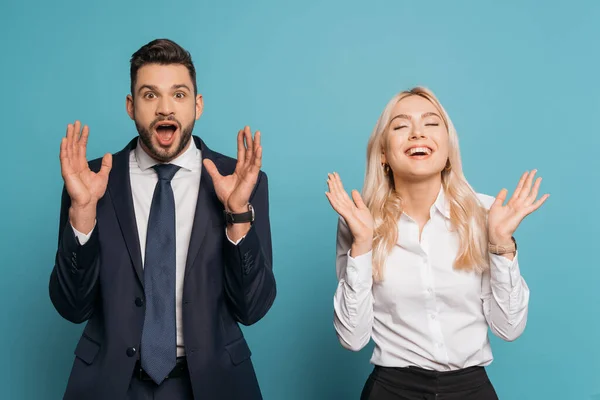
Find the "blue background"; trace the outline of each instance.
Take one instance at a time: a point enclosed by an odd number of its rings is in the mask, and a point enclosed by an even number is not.
[[[121,149],[137,132],[125,112],[130,54],[155,37],[170,37],[192,52],[198,73],[198,86],[205,99],[205,112],[194,130],[215,150],[234,156],[236,131],[246,124],[263,132],[264,169],[269,175],[275,267],[279,295],[269,315],[257,325],[244,329],[254,354],[253,358],[265,399],[357,399],[369,371],[370,346],[357,354],[340,347],[332,327],[332,299],[336,284],[334,263],[336,218],[324,195],[326,172],[339,171],[348,189],[362,187],[367,139],[383,107],[396,92],[418,84],[432,88],[447,109],[458,130],[467,178],[477,191],[494,195],[503,187],[513,188],[523,170],[537,168],[551,197],[539,212],[527,218],[517,232],[522,272],[532,291],[528,326],[522,338],[511,344],[492,339],[496,359],[488,371],[501,399],[600,399],[600,338],[598,241],[600,68],[600,4],[596,2],[465,2],[365,1],[289,2],[273,1],[165,2],[156,0],[84,2],[2,1],[0,16],[2,141],[2,193],[0,197],[1,327],[0,399],[61,399],[72,361],[75,344],[82,328],[62,320],[50,304],[47,287],[56,248],[61,181],[57,150],[67,123],[80,119],[91,127],[89,154],[92,158]]]

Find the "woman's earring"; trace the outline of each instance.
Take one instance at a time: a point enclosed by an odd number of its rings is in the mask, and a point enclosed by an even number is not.
[[[444,169],[444,171],[448,172],[451,171],[452,167],[448,158],[446,165]]]

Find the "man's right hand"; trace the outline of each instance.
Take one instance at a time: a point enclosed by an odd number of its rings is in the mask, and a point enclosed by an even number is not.
[[[96,218],[96,206],[99,199],[103,197],[107,187],[109,174],[112,167],[112,155],[108,153],[103,156],[101,170],[97,173],[90,170],[86,157],[87,142],[89,135],[89,128],[85,125],[81,131],[81,123],[77,120],[74,125],[68,124],[66,137],[62,139],[60,150],[61,173],[68,193],[71,199],[71,206],[69,212],[70,222],[77,231],[87,234],[93,230]]]

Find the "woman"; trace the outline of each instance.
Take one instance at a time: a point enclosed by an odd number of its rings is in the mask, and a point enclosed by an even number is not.
[[[334,299],[335,316],[334,325],[341,344],[347,349],[358,351],[373,338],[375,347],[371,361],[375,366],[363,389],[361,399],[437,399],[484,400],[498,398],[483,368],[493,360],[487,333],[489,326],[494,334],[507,341],[517,339],[525,329],[530,291],[520,274],[514,232],[525,217],[543,204],[549,195],[537,199],[541,178],[534,181],[535,171],[524,173],[506,205],[507,192],[504,188],[495,198],[474,193],[463,175],[456,132],[449,117],[432,92],[422,87],[399,93],[387,105],[377,123],[368,144],[367,169],[362,199],[357,191],[348,196],[337,173],[329,174],[327,198],[341,218],[338,226],[336,270],[339,282]]]

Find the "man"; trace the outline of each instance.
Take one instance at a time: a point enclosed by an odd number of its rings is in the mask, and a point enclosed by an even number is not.
[[[192,135],[194,124],[201,116],[204,100],[197,92],[195,70],[189,53],[172,41],[163,39],[150,42],[133,54],[131,61],[131,94],[126,97],[127,111],[140,134],[121,151],[87,163],[85,155],[90,130],[78,122],[68,127],[60,149],[61,172],[65,185],[62,198],[58,250],[50,281],[50,298],[61,316],[75,323],[88,322],[75,351],[75,358],[64,399],[261,399],[261,394],[250,358],[251,353],[238,324],[250,325],[261,319],[271,307],[276,294],[269,223],[267,177],[260,171],[262,155],[259,131],[253,136],[248,127],[239,132],[237,161],[210,150],[200,138]]]

